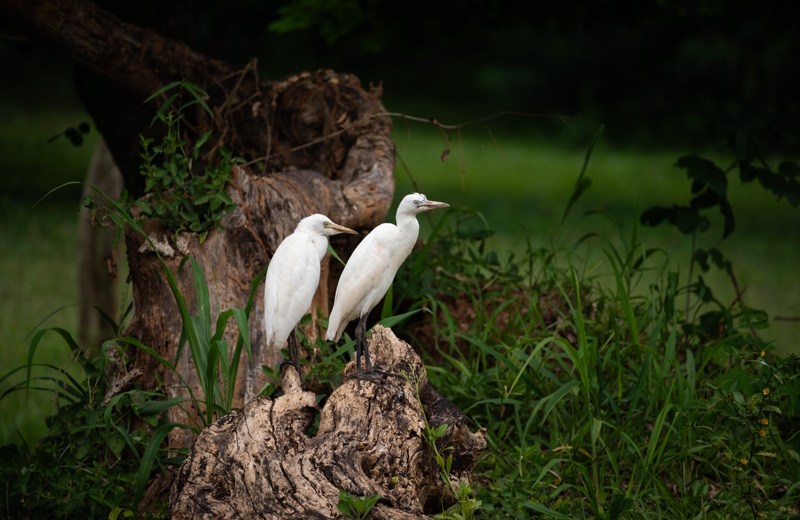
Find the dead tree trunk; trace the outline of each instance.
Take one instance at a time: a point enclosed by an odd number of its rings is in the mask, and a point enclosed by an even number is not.
[[[113,231],[96,223],[87,207],[79,211],[78,230],[78,277],[79,315],[77,333],[78,342],[88,352],[97,356],[100,352],[100,344],[104,341],[112,338],[114,333],[111,325],[97,309],[101,309],[105,314],[113,319],[118,318],[117,263],[117,249],[113,244]],[[95,186],[113,198],[118,198],[123,188],[123,181],[120,173],[103,141],[101,139],[96,146],[85,181],[87,185]],[[82,197],[90,194],[92,190],[88,186],[84,186]],[[99,208],[109,208],[107,201],[98,201]]]
[[[385,370],[418,374],[422,409],[413,388],[403,377],[389,377],[384,382],[386,389],[381,389],[372,383],[349,380],[333,392],[320,413],[313,393],[301,390],[296,372],[288,367],[283,384],[285,394],[274,401],[264,398],[251,401],[243,410],[224,416],[201,434],[174,480],[170,496],[171,518],[266,518],[299,519],[336,517],[339,491],[344,489],[353,496],[378,495],[383,497],[372,512],[375,519],[421,518],[425,513],[441,512],[443,506],[453,504],[453,498],[442,479],[433,452],[424,442],[425,416],[433,429],[447,423],[447,432],[440,442],[440,449],[452,446],[453,463],[450,477],[457,488],[460,481],[470,482],[472,469],[480,453],[486,446],[485,431],[469,432],[464,414],[429,386],[423,363],[410,346],[396,338],[390,330],[376,325],[370,338],[371,349]],[[318,431],[314,438],[305,434],[319,412],[320,416]],[[352,361],[345,369],[345,374],[354,372]]]
[[[121,20],[86,0],[0,0],[0,11],[33,37],[49,44],[82,67],[123,87],[138,100],[136,110],[142,110],[142,100],[170,81],[186,79],[206,90],[213,119],[198,108],[185,119],[186,140],[190,143],[209,129],[215,130],[206,145],[203,160],[211,164],[219,159],[217,153],[223,145],[254,166],[237,169],[228,192],[240,207],[223,221],[225,230],[210,232],[202,245],[195,235],[187,235],[183,245],[170,244],[177,253],[166,261],[175,273],[183,255],[192,255],[204,268],[214,308],[245,307],[251,281],[302,217],[321,212],[340,224],[365,232],[383,221],[394,194],[394,148],[390,136],[391,124],[380,102],[380,88],[365,93],[356,77],[325,70],[300,74],[275,83],[257,78],[254,63],[242,70],[224,62],[201,55],[182,43]],[[127,332],[168,359],[175,359],[181,329],[177,307],[155,255],[141,248],[144,238],[132,232],[125,233],[136,312]],[[156,106],[144,107],[147,112],[106,117],[103,107],[96,107],[88,106],[130,188],[130,158],[139,156],[136,134],[149,124]],[[242,361],[235,404],[238,408],[255,395],[264,382],[260,365],[275,365],[276,357],[262,351],[263,288],[259,288],[249,324],[254,363]],[[137,355],[131,373],[139,374],[143,386],[150,388],[162,380],[170,397],[186,394],[186,390],[149,355]],[[337,277],[326,259],[311,315],[327,314],[331,286]],[[198,386],[189,355],[183,356],[179,370],[190,386]],[[189,304],[195,300],[191,275],[180,277],[180,288]],[[332,246],[346,257],[356,242],[334,241]],[[152,222],[147,229],[161,242],[166,234]],[[232,346],[235,342],[232,325],[225,337]],[[171,440],[187,446],[192,437]],[[187,417],[171,417],[186,422]]]

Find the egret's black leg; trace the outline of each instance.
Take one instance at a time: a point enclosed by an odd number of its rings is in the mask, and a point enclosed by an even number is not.
[[[302,379],[302,374],[300,370],[299,355],[298,345],[296,335],[296,331],[293,329],[287,339],[288,342],[289,360],[284,360],[280,368],[282,374],[286,366],[290,365],[294,366],[300,379],[301,389],[305,389]]]
[[[366,336],[366,329],[367,315],[360,318],[357,324],[355,333],[356,339],[356,373],[348,377],[355,377],[360,389],[360,382],[362,379],[374,383],[388,393],[391,393],[387,387],[382,382],[380,375],[401,377],[397,374],[376,369],[371,363],[368,350],[368,342]],[[362,372],[360,360],[363,351],[365,362],[365,368]],[[395,395],[399,398],[399,393]]]
[[[362,372],[361,365],[362,345],[362,341],[361,336],[359,332],[359,328],[361,323],[359,319],[359,323],[357,325],[355,333],[356,345],[355,349],[356,359],[356,378],[358,387],[360,390],[360,384]]]
[[[288,342],[290,358],[290,362],[293,364],[297,371],[298,375],[302,377],[300,371],[299,354],[296,335],[296,331],[293,329],[288,338]]]
[[[356,329],[356,337],[360,340],[365,361],[365,372],[370,373],[374,370],[373,369],[369,356],[368,344],[366,336],[366,327],[367,315],[363,315],[359,320]]]

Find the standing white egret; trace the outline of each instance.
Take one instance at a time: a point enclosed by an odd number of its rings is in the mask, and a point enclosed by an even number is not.
[[[327,250],[329,236],[341,233],[359,234],[353,230],[334,223],[324,215],[315,214],[301,220],[293,233],[284,239],[275,252],[269,264],[265,280],[264,307],[264,324],[266,335],[267,348],[279,351],[288,339],[291,361],[300,373],[295,326],[309,309],[314,295],[319,284],[320,272],[320,263]]]
[[[356,378],[377,382],[373,375],[375,371],[370,361],[366,336],[366,322],[369,313],[386,293],[393,280],[398,269],[410,253],[418,237],[419,227],[416,217],[417,213],[450,206],[442,202],[430,201],[422,194],[414,193],[404,197],[397,208],[396,219],[397,225],[386,223],[380,225],[367,235],[354,251],[347,263],[338,282],[333,309],[332,308],[325,340],[337,342],[350,320],[359,319],[356,329]],[[362,348],[365,362],[366,377],[361,368]]]

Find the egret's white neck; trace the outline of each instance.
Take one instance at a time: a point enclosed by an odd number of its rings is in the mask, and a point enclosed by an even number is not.
[[[321,235],[310,235],[311,237],[312,243],[319,257],[320,262],[325,255],[327,251],[328,243],[328,237]]]
[[[410,252],[417,240],[419,232],[419,224],[416,218],[416,214],[407,212],[398,212],[396,216],[397,227],[401,235],[402,246]]]

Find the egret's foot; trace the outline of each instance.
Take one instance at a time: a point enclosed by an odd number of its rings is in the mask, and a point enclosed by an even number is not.
[[[345,375],[342,380],[356,379],[359,390],[361,388],[360,384],[362,380],[371,382],[389,394],[393,394],[396,400],[402,400],[404,396],[402,388],[398,389],[397,392],[393,392],[385,385],[381,376],[399,376],[399,374],[378,370],[373,367],[372,371],[357,372],[354,374]]]
[[[403,378],[405,377],[401,374],[387,371],[377,368],[377,365],[372,368],[371,372],[377,374],[379,374],[386,377],[394,377]]]

